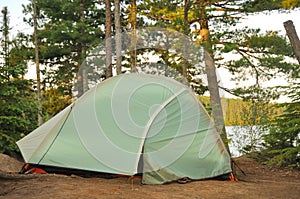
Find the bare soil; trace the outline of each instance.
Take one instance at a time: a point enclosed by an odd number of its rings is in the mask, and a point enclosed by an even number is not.
[[[273,169],[258,163],[253,160],[246,157],[240,157],[235,159],[236,163],[246,172],[246,177],[237,169],[238,182],[211,180],[192,181],[186,184],[179,184],[176,182],[163,185],[141,185],[139,178],[129,179],[131,178],[116,178],[112,179],[92,178],[84,178],[76,176],[67,176],[51,174],[35,175],[23,175],[17,174],[23,164],[6,155],[0,154],[0,198],[50,198],[54,199],[59,198],[127,198],[188,198],[242,198],[261,199],[266,198],[287,199],[296,199],[300,198],[300,172],[296,171],[279,169]]]

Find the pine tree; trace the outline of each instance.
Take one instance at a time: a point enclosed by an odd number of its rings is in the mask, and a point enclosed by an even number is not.
[[[37,107],[36,96],[33,87],[33,82],[23,78],[26,72],[27,67],[26,62],[28,51],[23,44],[25,42],[20,34],[16,39],[8,42],[9,32],[8,15],[7,17],[8,10],[4,8],[5,12],[1,12],[5,15],[2,29],[5,39],[0,42],[5,49],[5,52],[0,59],[4,58],[4,62],[0,64],[0,153],[5,153],[11,155],[15,155],[18,150],[15,142],[28,133],[37,127]]]
[[[40,63],[45,69],[41,71],[45,77],[44,81],[46,81],[44,85],[55,86],[65,95],[72,96],[72,90],[75,78],[86,56],[93,47],[99,44],[103,38],[104,34],[100,27],[104,23],[105,17],[104,13],[103,2],[88,0],[63,1],[57,0],[37,0],[37,7],[40,12],[39,24],[40,26],[38,36],[39,37]],[[76,88],[79,96],[84,92],[87,82],[86,83],[85,73],[80,73],[77,80]],[[25,7],[24,13],[30,13],[32,9],[30,5],[26,6]],[[30,15],[26,21],[32,26]]]

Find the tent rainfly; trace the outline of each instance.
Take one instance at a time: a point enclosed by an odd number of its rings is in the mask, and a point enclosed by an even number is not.
[[[141,74],[122,74],[103,81],[92,88],[70,105],[51,119],[17,142],[26,163],[36,165],[49,166],[64,169],[76,169],[104,173],[128,175],[142,174],[142,184],[161,184],[184,178],[195,180],[217,177],[231,172],[231,162],[230,157],[214,125],[205,109],[191,89],[184,85],[172,79],[166,77]]]

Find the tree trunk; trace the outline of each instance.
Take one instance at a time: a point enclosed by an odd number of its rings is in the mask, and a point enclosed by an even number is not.
[[[114,0],[115,11],[114,12],[115,27],[115,31],[116,35],[115,34],[116,48],[116,69],[117,75],[121,74],[121,64],[122,60],[121,53],[122,48],[121,33],[121,29],[120,12],[120,0]]]
[[[130,3],[131,3],[130,8],[130,14],[129,21],[131,25],[132,40],[131,49],[131,72],[137,72],[136,63],[137,56],[136,51],[136,22],[137,24],[136,19],[137,11],[136,0],[131,0]]]
[[[188,38],[188,35],[190,31],[188,19],[188,13],[190,5],[188,4],[190,4],[189,0],[184,0],[184,29],[184,33],[187,37],[185,38]],[[184,78],[185,83],[188,84],[187,78],[187,74],[188,62],[186,59],[187,56],[186,55],[189,47],[188,45],[189,43],[188,40],[184,46],[184,56],[182,68],[182,74]]]
[[[38,124],[39,126],[42,125],[43,121],[42,116],[42,111],[41,96],[41,92],[40,75],[39,57],[38,45],[37,28],[37,15],[36,0],[33,0],[34,13],[33,17],[34,23],[34,35],[35,53],[35,61],[36,67],[37,89],[38,107]]]
[[[111,33],[111,0],[105,0],[105,15],[106,19],[105,26],[105,43],[106,61],[106,78],[112,77],[112,50]]]
[[[208,20],[204,18],[199,22],[200,24],[200,34],[205,45],[205,56],[204,54],[205,67],[207,75],[208,87],[210,95],[210,105],[212,109],[212,117],[216,126],[217,130],[219,133],[229,153],[230,153],[226,132],[223,113],[221,103],[219,91],[219,87],[216,72],[215,64],[212,51],[212,46],[210,40],[210,34],[208,26]]]
[[[300,42],[296,31],[292,21],[291,20],[287,20],[289,21],[284,22],[284,26],[287,33],[288,37],[290,41],[294,52],[299,64],[300,64]]]
[[[83,61],[85,57],[85,50],[84,45],[83,43],[79,43],[77,50],[78,56],[78,61],[77,59],[78,64],[78,68],[77,83],[78,94],[77,97],[79,97],[83,95],[88,89],[88,83],[87,77],[86,68],[81,67]],[[84,23],[84,4],[83,0],[80,0],[80,12],[79,14],[81,23]],[[80,27],[79,31],[81,35],[84,35],[84,29]]]
[[[5,67],[9,68],[9,33],[8,16],[7,17],[8,13],[7,7],[4,7],[2,11],[3,17],[3,29],[2,27],[3,35],[3,39],[4,37],[3,43],[3,47],[4,65]],[[6,70],[5,72],[4,70],[4,75],[7,79],[8,81],[10,77],[9,76],[8,70]]]
[[[206,71],[207,75],[208,87],[210,95],[210,102],[212,110],[212,116],[214,120],[217,130],[219,133],[229,153],[228,139],[227,138],[224,120],[220,97],[219,93],[219,89],[217,77],[216,72],[215,63],[213,59],[208,51],[205,51],[205,57],[204,55]]]

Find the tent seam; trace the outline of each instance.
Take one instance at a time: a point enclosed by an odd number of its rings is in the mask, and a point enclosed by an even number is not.
[[[149,122],[147,124],[143,134],[142,137],[141,146],[140,144],[139,151],[138,151],[141,155],[143,148],[146,138],[146,134],[147,135],[150,128],[154,120],[157,116],[163,109],[165,107],[174,99],[185,91],[186,91],[186,88],[183,88],[177,92],[169,98],[161,105],[160,104],[160,108],[155,111],[149,120]],[[140,158],[140,157],[138,156],[139,158],[136,159],[136,164],[137,166]]]
[[[67,115],[65,120],[57,133],[50,145],[44,154],[38,162],[37,165],[41,164],[40,163],[44,158],[49,151],[52,146],[60,133],[66,122],[73,109],[73,107],[75,104],[74,102],[70,108],[70,110],[68,114],[69,115]]]

